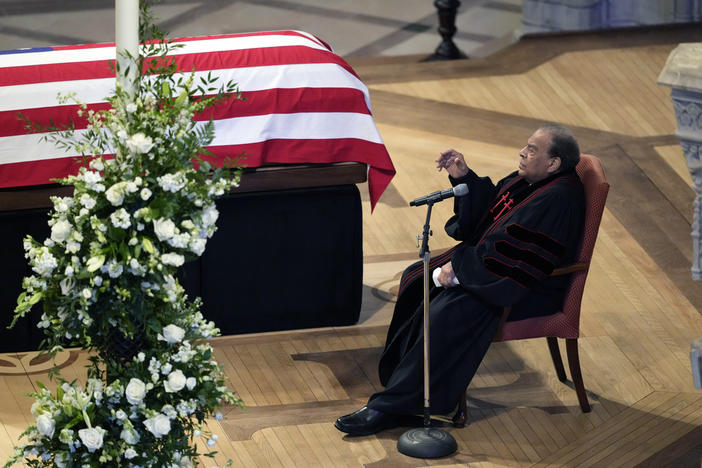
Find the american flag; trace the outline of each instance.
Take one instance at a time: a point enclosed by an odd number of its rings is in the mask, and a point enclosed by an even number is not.
[[[246,101],[232,101],[214,110],[215,139],[209,149],[219,161],[246,153],[245,166],[256,167],[266,164],[361,162],[368,166],[368,187],[373,208],[396,172],[372,118],[368,90],[351,67],[324,42],[311,34],[298,31],[275,31],[176,39],[184,46],[173,51],[179,71],[188,73],[194,70],[196,79],[210,72],[224,83],[230,80],[237,83]],[[43,141],[40,134],[28,133],[18,115],[22,114],[31,121],[47,123],[50,117],[57,125],[73,121],[78,132],[87,126],[87,121],[77,116],[78,105],[60,103],[57,96],[72,93],[90,109],[106,109],[109,105],[104,99],[114,92],[115,76],[109,65],[115,58],[115,43],[40,48],[0,52],[0,188],[49,184],[51,179],[77,173],[79,155],[66,153],[49,141]]]

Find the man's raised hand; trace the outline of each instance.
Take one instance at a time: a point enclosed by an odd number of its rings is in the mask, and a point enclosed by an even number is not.
[[[464,158],[463,154],[453,149],[448,149],[448,150],[441,152],[439,157],[436,161],[438,170],[446,169],[450,176],[454,178],[459,178],[465,176],[469,170]]]

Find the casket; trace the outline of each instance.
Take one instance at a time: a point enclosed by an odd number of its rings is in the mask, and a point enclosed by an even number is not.
[[[244,99],[195,118],[214,121],[216,138],[209,148],[211,163],[221,165],[225,158],[240,158],[246,167],[240,186],[219,200],[219,228],[201,259],[184,266],[180,277],[189,295],[203,297],[203,313],[227,334],[355,324],[359,317],[362,285],[362,229],[361,200],[357,184],[367,182],[372,207],[396,172],[372,118],[368,90],[350,66],[320,39],[300,31],[269,32],[177,39],[182,46],[173,53],[180,71],[237,82]],[[49,234],[46,222],[50,195],[70,195],[72,188],[56,185],[53,180],[76,172],[82,158],[56,147],[40,133],[28,133],[17,113],[34,122],[65,124],[72,121],[78,133],[88,124],[77,115],[77,104],[62,102],[57,95],[72,93],[90,109],[106,109],[105,97],[111,94],[116,83],[109,61],[114,60],[114,44],[81,45],[0,52],[0,239],[6,250],[5,266],[2,272],[0,352],[35,349],[42,335],[35,325],[41,310],[35,310],[12,331],[4,330],[10,320],[23,277],[29,273],[21,243],[27,233],[41,240]]]

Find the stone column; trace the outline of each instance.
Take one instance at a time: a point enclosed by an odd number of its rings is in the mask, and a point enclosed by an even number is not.
[[[685,43],[677,46],[670,54],[665,65],[658,78],[658,84],[671,87],[671,97],[676,115],[677,125],[676,135],[681,144],[697,195],[695,200],[691,234],[693,245],[693,253],[691,273],[694,280],[702,280],[702,241],[701,237],[702,227],[702,43]]]
[[[138,72],[139,36],[139,0],[115,0],[115,32],[116,42],[117,80],[121,85],[131,96],[135,95],[134,83]]]

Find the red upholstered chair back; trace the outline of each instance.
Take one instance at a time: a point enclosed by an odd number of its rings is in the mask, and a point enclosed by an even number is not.
[[[583,238],[577,257],[576,262],[586,264],[585,269],[571,274],[572,278],[563,303],[562,310],[552,315],[505,323],[501,331],[494,341],[504,341],[542,337],[573,338],[579,338],[579,330],[580,308],[585,284],[609,188],[602,165],[599,159],[592,155],[582,154],[576,170],[584,186],[585,198],[585,220]]]

